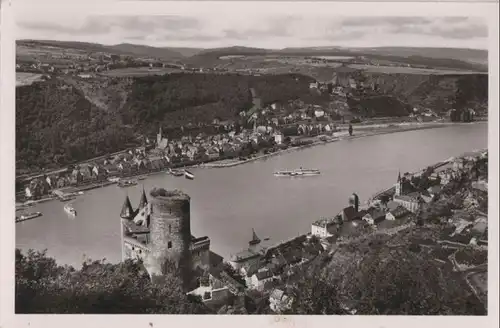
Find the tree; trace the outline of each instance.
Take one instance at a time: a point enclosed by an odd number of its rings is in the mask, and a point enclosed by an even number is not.
[[[336,275],[333,279],[338,281],[339,289],[336,294],[339,300],[351,301],[358,314],[407,315],[437,315],[484,314],[484,308],[463,285],[459,283],[451,269],[441,265],[425,255],[420,253],[416,247],[401,247],[390,249],[383,245],[379,247],[373,247],[367,252],[348,262],[343,270],[337,270]]]
[[[181,288],[182,282],[172,269],[159,280],[152,282],[141,262],[128,260],[118,264],[112,264],[101,261],[86,261],[79,271],[69,266],[59,266],[54,259],[46,256],[46,252],[39,252],[29,251],[26,255],[16,248],[16,313],[105,313],[109,314],[126,313],[132,314],[151,313],[177,314],[208,313],[207,309],[198,298],[186,295]]]

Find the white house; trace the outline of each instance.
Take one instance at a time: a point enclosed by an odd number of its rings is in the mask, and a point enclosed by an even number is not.
[[[323,218],[312,223],[311,228],[311,234],[321,238],[325,238],[333,235],[328,231],[328,229],[333,223],[330,219],[324,218]]]
[[[410,212],[407,208],[406,208],[402,206],[399,206],[395,209],[393,209],[386,213],[386,217],[384,217],[388,220],[392,220],[392,221],[403,217],[411,213]]]
[[[248,286],[253,289],[261,290],[265,289],[264,288],[265,283],[272,281],[274,279],[274,275],[273,274],[270,270],[266,269],[261,269],[250,278],[250,283],[252,283]]]
[[[280,313],[290,308],[292,304],[293,300],[292,298],[287,296],[283,291],[279,289],[274,289],[271,293],[269,297],[269,301],[271,310],[277,313]]]
[[[323,117],[325,114],[324,110],[318,109],[317,108],[314,112],[315,117],[318,118]]]
[[[284,139],[284,137],[282,133],[278,132],[274,134],[274,140],[277,145],[278,143],[278,145],[283,143]]]
[[[386,215],[382,210],[374,208],[372,208],[367,211],[367,213],[361,218],[365,221],[371,225],[373,225],[382,221],[386,218]]]
[[[419,201],[417,197],[408,195],[398,195],[394,196],[393,201],[398,203],[409,210],[410,212],[414,213],[418,210],[419,206]]]

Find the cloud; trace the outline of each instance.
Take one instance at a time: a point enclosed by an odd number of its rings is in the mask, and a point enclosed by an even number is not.
[[[165,15],[161,16],[92,16],[86,17],[80,27],[73,24],[64,24],[47,21],[19,21],[18,26],[25,29],[32,30],[82,35],[96,35],[110,33],[113,29],[137,33],[150,33],[160,29],[163,30],[165,29],[178,31],[195,29],[200,28],[200,21],[191,17],[183,17]]]
[[[428,24],[430,21],[430,19],[421,17],[354,17],[350,18],[346,18],[342,20],[342,26],[361,26],[365,27],[382,26],[402,26],[418,24]]]
[[[16,19],[18,28],[18,38],[33,39],[54,39],[112,44],[131,42],[156,46],[203,47],[216,47],[237,45],[272,48],[311,46],[439,46],[445,45],[458,47],[486,48],[488,31],[486,23],[477,18],[469,17],[361,17],[329,15],[328,12],[297,14],[276,13],[240,10],[229,13],[219,13],[215,11],[210,14],[192,11],[183,14],[122,16],[89,14],[69,15],[63,11],[49,15],[41,15],[34,12],[21,15]]]
[[[487,25],[466,17],[450,17],[446,18],[440,18],[433,20],[426,24],[405,24],[393,27],[392,32],[397,33],[401,33],[421,35],[438,36],[447,39],[452,39],[463,40],[475,38],[487,38],[488,34],[488,30]]]

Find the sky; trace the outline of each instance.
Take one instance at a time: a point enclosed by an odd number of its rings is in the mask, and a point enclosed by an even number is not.
[[[323,9],[316,4],[315,10],[281,3],[281,6],[269,6],[262,3],[247,3],[247,6],[215,5],[200,4],[193,6],[155,2],[156,6],[144,6],[134,7],[129,3],[119,6],[103,6],[100,10],[88,0],[76,6],[35,5],[32,1],[20,0],[21,4],[15,11],[16,39],[38,39],[93,42],[107,44],[130,43],[164,47],[184,47],[207,48],[234,46],[243,46],[269,48],[324,46],[366,47],[387,46],[449,47],[488,49],[488,26],[483,17],[451,16],[447,17],[432,15],[412,15],[405,11],[403,16],[365,16],[353,16],[349,13]]]

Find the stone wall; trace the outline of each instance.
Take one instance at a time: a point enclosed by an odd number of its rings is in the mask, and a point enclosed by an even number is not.
[[[171,260],[180,268],[182,276],[187,285],[192,278],[192,264],[190,247],[191,243],[190,216],[190,197],[180,191],[170,191],[155,188],[150,193],[151,215],[150,235],[151,239],[151,252],[147,262],[148,271],[152,274],[161,274],[163,266],[167,260]]]

